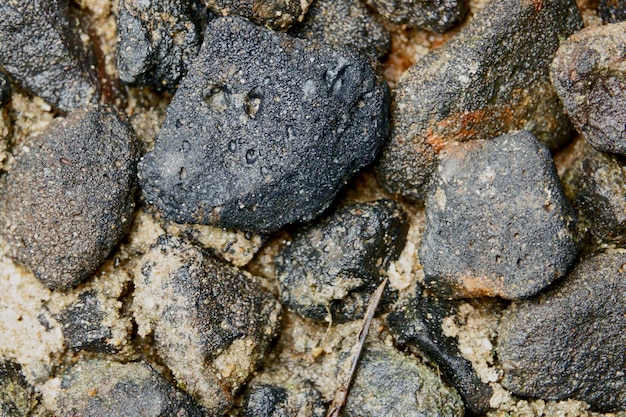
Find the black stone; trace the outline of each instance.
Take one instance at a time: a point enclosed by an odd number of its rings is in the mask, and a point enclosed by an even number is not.
[[[87,351],[105,353],[114,353],[120,350],[106,341],[112,337],[111,329],[105,324],[106,315],[102,305],[98,299],[98,293],[94,290],[90,290],[79,294],[77,302],[63,311],[57,318],[62,325],[63,335],[67,346],[71,349],[75,351],[83,350]]]
[[[550,154],[547,148],[525,130],[488,141],[476,141],[448,146],[441,159],[426,200],[426,220],[422,246],[419,253],[425,276],[425,284],[438,296],[455,298],[489,296],[517,299],[534,295],[558,278],[563,277],[577,256],[579,239],[574,211],[565,197]]]
[[[581,30],[569,38],[559,47],[551,68],[551,79],[576,129],[599,151],[626,155],[626,70],[623,65],[626,54],[626,22]]]
[[[408,26],[432,31],[442,33],[450,29],[460,22],[465,16],[469,9],[469,0],[464,0],[365,0],[363,1],[391,22],[405,24]]]
[[[601,254],[583,260],[560,284],[545,294],[526,301],[514,303],[507,310],[500,324],[498,354],[504,374],[502,384],[516,395],[553,400],[575,399],[587,402],[594,411],[609,412],[626,410],[626,378],[624,374],[626,367],[626,254]]]
[[[313,0],[300,0],[296,1],[274,0],[203,0],[211,11],[219,16],[238,16],[248,19],[261,26],[286,31],[294,22],[302,20]]]
[[[123,82],[140,86],[151,86],[159,89],[176,87],[181,78],[185,75],[200,47],[202,39],[201,29],[203,20],[203,8],[197,0],[120,0],[117,24],[120,39],[117,49],[117,63],[120,78]]]
[[[36,408],[39,403],[39,396],[33,387],[26,380],[21,370],[21,365],[0,358],[0,416],[5,417],[24,417],[33,415]]]
[[[19,85],[44,99],[62,111],[71,111],[85,106],[90,103],[97,103],[99,86],[95,75],[91,68],[92,62],[91,56],[81,42],[77,24],[70,16],[69,0],[49,0],[45,1],[31,0],[10,1],[4,0],[0,4],[0,65]]]
[[[626,21],[626,3],[622,0],[600,0],[598,6],[598,12],[604,23],[615,23],[619,22]]]
[[[362,318],[367,308],[370,296],[385,277],[390,262],[397,259],[404,246],[408,229],[408,219],[400,205],[391,200],[380,200],[375,202],[354,204],[343,208],[315,225],[298,233],[282,250],[276,259],[276,273],[280,286],[282,303],[302,316],[323,321],[330,312],[333,322],[342,322]],[[395,299],[395,292],[387,288],[381,302],[381,310]]]
[[[4,107],[8,102],[11,98],[11,86],[10,81],[6,75],[0,72],[0,108]]]
[[[87,110],[78,110],[51,128],[47,133],[31,141],[28,149],[17,155],[13,168],[4,179],[0,203],[1,232],[10,244],[10,254],[30,268],[41,281],[50,288],[68,288],[76,285],[92,273],[107,257],[112,249],[124,236],[132,220],[138,149],[132,128],[113,110],[93,107]]]
[[[188,394],[170,384],[146,362],[122,364],[99,359],[81,361],[64,371],[55,416],[64,417],[82,416],[87,417],[161,417],[165,416],[188,417],[204,417],[203,411]]]
[[[447,337],[443,334],[442,325],[444,319],[455,314],[457,310],[456,302],[443,300],[423,295],[420,290],[418,296],[401,301],[387,317],[387,323],[398,344],[404,346],[409,345],[417,348],[436,364],[443,375],[457,390],[461,396],[467,409],[474,415],[481,415],[490,410],[490,400],[493,394],[492,388],[480,380],[469,361],[464,358],[459,351],[457,341],[453,338]]]
[[[378,167],[378,176],[382,185],[390,192],[414,201],[423,201],[431,177],[437,166],[439,154],[449,143],[479,139],[491,139],[514,130],[529,129],[538,139],[554,150],[571,139],[571,125],[560,101],[549,80],[549,66],[561,40],[583,27],[583,23],[574,0],[493,0],[459,33],[444,45],[423,57],[404,74],[395,91],[391,140],[387,144]]]
[[[347,46],[355,49],[371,59],[377,59],[386,55],[390,47],[390,33],[382,24],[373,18],[370,12],[361,0],[315,0],[301,23],[294,25],[290,32],[294,36],[319,42]]]
[[[213,41],[204,43],[198,56],[173,98],[162,129],[157,137],[154,150],[148,153],[140,164],[140,180],[145,200],[154,205],[168,218],[176,222],[210,224],[262,233],[274,231],[288,223],[311,220],[327,208],[338,191],[354,173],[374,161],[388,132],[388,90],[384,81],[373,73],[369,63],[351,50],[315,44],[256,26],[240,18],[220,18],[209,23],[205,37]]]
[[[288,417],[292,416],[305,417],[324,417],[326,414],[326,408],[322,400],[320,393],[309,384],[303,387],[297,386],[297,387],[290,383],[288,387],[266,384],[253,384],[247,391],[245,395],[245,403],[243,409],[244,417]]]

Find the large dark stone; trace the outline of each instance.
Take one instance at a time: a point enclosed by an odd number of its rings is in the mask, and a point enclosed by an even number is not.
[[[626,22],[582,30],[573,35],[560,46],[551,68],[552,81],[576,129],[599,151],[626,155],[626,69],[623,64],[626,57]]]
[[[548,149],[527,132],[522,131],[487,141],[476,141],[448,146],[435,173],[426,201],[426,221],[422,246],[419,254],[425,276],[425,281],[430,290],[441,296],[459,298],[465,297],[498,296],[508,299],[516,299],[531,296],[565,274],[576,257],[578,249],[578,237],[574,212],[565,197]]]
[[[156,206],[167,218],[180,223],[202,223],[257,232],[271,232],[288,223],[311,220],[327,208],[338,191],[354,173],[375,159],[388,132],[388,92],[385,82],[374,74],[368,62],[349,49],[336,49],[258,27],[240,18],[219,18],[210,23],[205,35],[207,39],[187,76],[183,80],[168,110],[164,126],[157,137],[154,150],[148,153],[140,164],[140,180],[146,201]]]
[[[503,385],[514,393],[526,397],[537,397],[547,400],[577,399],[589,403],[593,410],[604,412],[626,410],[626,378],[624,373],[626,368],[626,254],[600,254],[584,260],[556,287],[545,294],[529,300],[515,303],[506,311],[500,325],[498,354],[504,374]]]
[[[334,322],[342,322],[362,318],[367,308],[370,296],[386,276],[390,262],[397,259],[404,246],[408,229],[408,219],[401,207],[392,200],[380,200],[375,202],[355,204],[345,207],[314,226],[299,233],[286,245],[276,259],[276,274],[280,284],[281,302],[304,317],[323,321],[330,313]],[[388,289],[384,294],[381,307],[394,300],[395,293]]]
[[[62,111],[70,111],[84,107],[88,104],[97,102],[99,92],[97,79],[91,68],[92,60],[81,40],[76,22],[70,16],[68,0],[22,0],[18,1],[2,0],[0,7],[0,66],[22,87],[43,98]]]
[[[469,8],[469,0],[463,0],[364,0],[367,4],[387,19],[395,23],[405,24],[411,27],[415,27],[441,33],[450,29],[460,22],[465,16]]]
[[[93,272],[107,257],[112,249],[124,236],[132,220],[138,151],[135,135],[130,127],[115,111],[98,107],[85,110],[78,110],[51,128],[46,134],[35,139],[17,156],[12,170],[5,178],[0,202],[1,206],[0,217],[3,226],[1,232],[11,245],[10,254],[30,268],[41,281],[50,288],[68,288],[76,285]]]
[[[171,385],[146,362],[122,364],[100,359],[82,360],[71,367],[63,374],[60,393],[57,400],[58,407],[55,411],[55,416],[64,417],[80,416],[85,417],[162,417],[166,416],[187,417],[201,417],[205,415],[202,410],[189,395]]]
[[[152,249],[141,258],[135,273],[134,314],[140,335],[154,334],[155,345],[158,353],[178,381],[186,386],[189,393],[195,396],[211,415],[221,415],[232,405],[234,393],[248,378],[260,362],[270,342],[278,329],[280,306],[277,300],[252,277],[225,263],[211,257],[198,248],[173,237],[162,235]]]
[[[198,0],[120,0],[117,24],[120,39],[117,49],[117,65],[119,69],[119,76],[122,81],[130,84],[160,88],[174,88],[187,71],[201,44],[202,10]]]
[[[570,138],[571,126],[556,93],[549,80],[549,66],[561,39],[582,28],[582,22],[574,0],[537,1],[519,0],[495,0],[488,3],[469,25],[443,46],[426,55],[405,73],[395,92],[392,138],[383,153],[378,169],[379,178],[383,186],[391,192],[412,200],[423,201],[432,174],[436,169],[439,153],[449,142],[479,139],[490,139],[514,130],[528,129],[540,140],[552,148],[558,147]]]

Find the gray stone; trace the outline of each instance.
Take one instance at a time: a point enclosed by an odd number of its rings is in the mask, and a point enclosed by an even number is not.
[[[288,417],[292,416],[305,417],[324,417],[326,414],[326,407],[323,402],[320,393],[309,384],[302,386],[290,382],[287,386],[282,386],[266,384],[254,384],[249,387],[245,395],[245,403],[243,408],[245,417]]]
[[[614,155],[598,152],[586,143],[581,156],[574,160],[566,172],[563,179],[567,195],[573,206],[577,211],[583,227],[589,230],[596,239],[608,243],[626,243],[626,163],[623,158]]]
[[[316,0],[311,6],[302,23],[296,24],[289,33],[297,37],[309,39],[313,41],[351,47],[374,60],[382,57],[388,53],[390,46],[390,33],[382,24],[373,18],[370,12],[361,0]]]
[[[152,249],[140,259],[135,275],[135,287],[133,307],[134,316],[139,327],[138,334],[144,336],[153,334],[157,351],[178,382],[184,385],[189,393],[195,396],[211,415],[224,413],[233,403],[233,395],[248,378],[261,360],[266,349],[278,329],[280,305],[268,291],[262,288],[256,279],[223,262],[210,257],[200,249],[169,236],[163,235]]]
[[[11,97],[11,86],[10,81],[6,75],[0,72],[0,108],[4,107],[7,104]]]
[[[463,402],[454,389],[446,387],[436,373],[413,358],[406,357],[392,347],[388,347],[381,342],[367,344],[360,361],[359,366],[342,415],[346,417],[367,417],[390,416],[419,417],[430,416],[434,417],[463,416],[464,412]]]
[[[91,69],[92,59],[81,42],[77,24],[70,16],[68,0],[49,0],[45,1],[33,0],[1,0],[0,8],[0,65],[19,85],[46,100],[51,104],[63,111],[70,111],[97,102],[99,92],[97,78]]]
[[[464,0],[364,0],[366,3],[384,17],[392,22],[405,24],[408,26],[442,33],[450,29],[460,22],[465,16],[469,9],[469,0]]]
[[[626,154],[626,69],[623,64],[626,54],[626,22],[582,30],[568,38],[559,48],[551,68],[551,79],[576,129],[599,151]]]
[[[385,82],[374,74],[368,62],[351,50],[315,44],[256,26],[240,18],[220,18],[209,23],[205,36],[213,41],[205,42],[191,69],[176,92],[153,150],[146,155],[140,165],[140,180],[145,200],[154,205],[168,218],[179,223],[215,224],[224,227],[264,233],[276,230],[288,223],[311,220],[327,208],[338,191],[354,173],[374,161],[388,132],[388,92]]]
[[[126,83],[141,86],[150,86],[160,89],[165,88],[174,89],[190,67],[192,59],[196,56],[201,44],[202,6],[195,0],[120,0],[117,24],[120,41],[117,48],[117,64],[120,80]]]
[[[387,323],[397,343],[402,346],[411,346],[415,347],[437,365],[444,377],[455,387],[462,398],[467,409],[474,415],[482,415],[490,410],[490,400],[493,394],[493,390],[489,385],[482,382],[474,370],[471,362],[464,358],[459,350],[456,339],[445,336],[442,329],[443,319],[457,313],[457,302],[444,300],[424,295],[420,289],[417,295],[406,299],[397,304],[387,318]]]
[[[54,126],[45,134],[35,139],[17,156],[12,170],[4,179],[0,204],[1,232],[10,244],[10,254],[31,269],[44,284],[53,289],[73,287],[86,278],[105,260],[114,246],[122,239],[131,223],[134,203],[138,149],[133,131],[114,110],[95,107],[87,110],[78,110]]]
[[[565,197],[548,149],[525,130],[488,141],[476,141],[448,146],[435,174],[426,201],[426,224],[419,256],[424,270],[426,286],[440,296],[454,298],[492,296],[515,299],[531,296],[565,274],[577,255],[578,237],[574,212]]]
[[[507,310],[500,324],[498,354],[504,374],[503,385],[514,393],[526,397],[537,397],[547,400],[561,400],[572,398],[587,402],[593,410],[605,412],[626,410],[626,378],[624,374],[626,367],[626,254],[601,254],[583,260],[561,283],[544,295],[525,301],[514,303]]]
[[[188,417],[201,417],[205,415],[189,395],[171,385],[147,363],[143,362],[123,364],[101,359],[81,360],[64,372],[55,415],[59,417],[161,417],[165,416]]]
[[[342,322],[362,318],[367,308],[370,296],[386,276],[390,262],[397,259],[404,246],[408,229],[408,219],[400,205],[391,200],[380,200],[375,202],[354,204],[343,208],[315,225],[296,234],[276,258],[276,273],[280,286],[281,300],[284,305],[304,317],[323,321],[330,312],[333,322]],[[387,287],[381,303],[381,310],[395,299],[395,293]]]
[[[273,29],[286,30],[294,23],[303,19],[309,7],[313,0],[300,0],[296,1],[286,0],[203,0],[212,12],[219,16],[238,16],[243,17],[259,25]]]
[[[21,366],[13,362],[4,360],[0,358],[0,416],[5,417],[23,417],[32,416],[39,402],[39,396],[34,389],[26,380],[21,371]]]
[[[614,23],[621,22],[626,20],[626,2],[619,0],[600,0],[598,6],[598,11],[604,23]]]
[[[549,80],[549,66],[561,40],[582,27],[582,22],[574,0],[537,1],[517,0],[495,0],[488,3],[464,29],[447,43],[426,55],[405,73],[395,92],[392,135],[378,166],[379,180],[387,190],[411,200],[423,200],[431,176],[437,166],[439,153],[448,143],[478,139],[490,139],[514,130],[527,129],[551,148],[558,147],[570,138],[571,126],[556,93]]]

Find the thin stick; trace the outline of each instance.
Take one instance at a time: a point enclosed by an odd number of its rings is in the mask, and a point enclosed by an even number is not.
[[[355,374],[363,348],[366,339],[376,310],[387,282],[387,277],[379,286],[372,295],[359,333],[357,342],[353,348],[354,352],[352,357],[350,371],[340,386],[336,391],[331,404],[327,412],[326,417],[339,417],[342,409],[346,402],[349,390]]]

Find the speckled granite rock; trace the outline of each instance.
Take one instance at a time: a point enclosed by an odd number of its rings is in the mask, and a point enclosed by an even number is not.
[[[276,274],[279,280],[282,304],[303,316],[317,320],[324,320],[330,312],[333,322],[342,322],[362,318],[367,308],[370,296],[386,276],[390,262],[397,259],[404,246],[408,229],[408,219],[400,205],[391,200],[379,200],[375,202],[354,204],[345,207],[323,220],[318,224],[298,233],[283,249],[276,259]],[[384,294],[381,306],[388,304],[396,298],[389,288]]]
[[[352,47],[364,55],[374,59],[382,58],[389,51],[390,43],[390,33],[382,24],[373,18],[370,12],[361,0],[315,0],[301,24],[295,24],[289,33],[297,37],[309,39],[316,42],[327,43]]]
[[[198,248],[183,242],[176,238],[163,235],[148,253],[142,257],[135,273],[134,314],[141,336],[153,333],[158,353],[178,381],[205,407],[211,415],[224,413],[232,404],[234,393],[247,379],[260,361],[271,340],[277,331],[280,309],[280,305],[269,292],[263,289],[253,277],[211,257]]]
[[[58,408],[55,412],[55,416],[62,417],[80,416],[85,417],[160,417],[165,416],[188,417],[201,417],[205,415],[189,395],[171,385],[146,362],[123,364],[100,359],[81,360],[68,369],[63,375],[60,394],[57,402]]]
[[[240,16],[252,21],[262,26],[266,26],[273,29],[286,30],[294,23],[303,19],[309,7],[313,0],[203,0],[212,12],[219,16]]]
[[[549,66],[561,39],[582,28],[582,22],[574,0],[535,1],[517,0],[495,0],[488,3],[463,30],[443,46],[434,50],[420,60],[405,73],[395,92],[392,135],[378,166],[379,179],[387,190],[411,200],[423,200],[431,176],[437,166],[439,153],[449,142],[479,139],[490,139],[513,130],[528,129],[540,140],[554,149],[570,138],[571,127],[557,95],[549,80]]]
[[[533,295],[557,279],[565,275],[570,265],[575,261],[578,249],[578,239],[575,214],[565,197],[548,149],[525,130],[488,141],[476,141],[448,146],[442,155],[426,200],[426,222],[422,245],[419,254],[428,288],[439,296],[456,298],[490,296],[517,299]]]
[[[499,331],[498,355],[505,373],[502,384],[517,395],[553,400],[571,398],[588,402],[594,410],[607,412],[626,409],[626,378],[624,374],[626,367],[626,254],[600,254],[584,260],[558,285],[544,295],[511,305],[502,319]]]
[[[457,302],[443,300],[424,295],[420,289],[418,294],[397,304],[387,318],[387,323],[398,344],[402,346],[410,345],[416,347],[435,363],[442,374],[457,390],[464,402],[467,409],[474,415],[482,415],[490,410],[490,400],[493,394],[493,389],[481,381],[469,361],[462,356],[455,339],[447,337],[443,334],[442,325],[444,319],[457,313]]]
[[[149,152],[140,164],[140,180],[145,200],[156,206],[167,218],[180,223],[201,223],[256,232],[271,232],[288,223],[311,220],[327,208],[338,191],[356,171],[374,161],[388,132],[388,92],[385,82],[374,74],[368,62],[349,49],[334,49],[255,26],[240,18],[219,18],[209,24],[206,35],[213,42],[205,42],[191,69],[174,96],[153,151]]]
[[[120,118],[116,112],[105,108],[95,107],[86,110],[80,110],[72,113],[42,136],[33,140],[28,148],[18,155],[12,170],[6,177],[0,198],[2,233],[11,246],[11,255],[30,268],[43,283],[52,289],[72,287],[88,277],[107,257],[112,249],[125,234],[132,220],[138,153],[136,139],[130,126]]]
[[[626,3],[621,0],[600,0],[598,6],[598,11],[604,23],[614,23],[621,22],[626,20]]]
[[[202,10],[199,0],[151,0],[147,1],[137,0],[120,0],[117,24],[120,39],[117,49],[117,64],[120,80],[127,83],[142,86],[152,86],[158,88],[174,88],[187,71],[198,51],[202,40],[201,31]]]
[[[22,0],[18,1],[2,0],[0,4],[0,42],[0,66],[21,86],[46,100],[56,107],[64,111],[71,111],[96,102],[98,98],[98,81],[90,66],[92,61],[81,42],[77,25],[71,18],[69,12],[69,2],[65,0],[50,0],[43,2],[36,0]]]
[[[464,0],[364,0],[367,4],[387,19],[393,22],[405,24],[411,27],[415,27],[436,32],[444,32],[450,29],[460,22],[465,16],[469,8],[469,1]]]
[[[32,415],[36,409],[39,402],[39,397],[32,386],[28,384],[21,371],[21,367],[17,364],[0,358],[0,416],[5,417],[24,417]]]
[[[574,161],[566,172],[563,179],[567,195],[573,206],[578,211],[583,227],[587,228],[596,239],[609,243],[626,243],[626,161],[618,156],[599,152],[592,148],[590,144],[585,144],[582,154]]]
[[[245,396],[244,417],[286,417],[290,416],[305,417],[324,417],[326,414],[326,407],[323,402],[319,392],[310,386],[301,386],[291,383],[284,387],[275,385],[263,384],[254,384],[248,388]]]
[[[436,373],[412,358],[406,357],[392,347],[387,346],[380,342],[367,344],[361,359],[359,367],[342,415],[346,417],[371,417],[400,415],[408,417],[438,416],[464,416],[463,402],[454,389],[446,387]]]
[[[623,62],[626,58],[626,22],[583,30],[571,36],[559,48],[551,68],[551,79],[576,129],[599,151],[626,154],[626,66]]]

